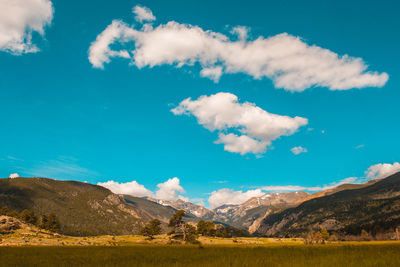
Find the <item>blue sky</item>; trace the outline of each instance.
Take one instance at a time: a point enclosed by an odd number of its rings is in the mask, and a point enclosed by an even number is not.
[[[225,188],[246,192],[267,186],[294,185],[308,187],[329,185],[349,177],[364,177],[367,169],[372,165],[399,161],[400,110],[398,106],[400,97],[399,62],[400,21],[396,13],[400,6],[396,1],[281,1],[157,1],[66,1],[52,0],[52,19],[48,16],[43,36],[33,31],[32,40],[38,51],[24,52],[3,48],[0,52],[0,107],[1,129],[0,172],[4,178],[15,172],[22,176],[37,176],[97,183],[112,180],[121,183],[135,181],[151,191],[157,190],[157,185],[173,177],[179,177],[180,185],[187,192],[176,192],[191,199],[208,199],[211,192]],[[289,36],[300,37],[302,43],[326,49],[341,56],[346,55],[362,59],[368,70],[382,76],[385,72],[389,79],[381,85],[342,90],[331,90],[334,86],[307,85],[300,93],[285,85],[281,89],[271,77],[263,76],[259,79],[245,71],[225,71],[217,83],[199,74],[202,68],[210,67],[197,62],[177,68],[176,64],[160,63],[153,67],[146,65],[139,68],[128,59],[113,57],[99,69],[89,59],[89,49],[98,36],[115,20],[123,21],[128,29],[140,29],[143,23],[137,22],[131,8],[138,5],[149,8],[156,18],[152,29],[172,21],[184,25],[188,24],[228,36],[233,43],[238,37],[230,33],[235,26],[246,26],[249,34],[246,42],[251,42],[262,36],[267,39],[286,32]],[[265,152],[239,154],[227,151],[222,144],[215,144],[219,133],[227,134],[226,130],[211,130],[200,123],[190,110],[185,110],[189,115],[176,115],[170,111],[190,96],[192,102],[203,96],[211,96],[222,92],[229,93],[238,97],[238,105],[248,102],[269,113],[285,116],[307,118],[307,124],[293,128],[295,132],[272,139],[261,139],[270,143]],[[122,43],[118,41],[109,46],[116,51],[134,49],[134,42]],[[300,146],[308,151],[295,155],[290,149]],[[157,49],[167,49],[161,42]]]

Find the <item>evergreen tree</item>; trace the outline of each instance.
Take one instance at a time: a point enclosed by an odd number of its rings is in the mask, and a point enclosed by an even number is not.
[[[322,239],[324,242],[328,240],[330,236],[330,235],[326,228],[322,227],[321,227],[320,231],[322,238]]]
[[[183,220],[184,214],[185,216],[185,211],[183,210],[179,210],[170,218],[168,226],[174,229],[174,231],[173,233],[179,232],[183,234],[183,238],[186,242],[186,237],[185,224]]]
[[[211,221],[207,221],[201,220],[197,223],[197,233],[203,236],[214,236],[215,234],[215,223]]]
[[[141,233],[145,236],[150,237],[148,238],[153,239],[154,237],[154,235],[156,235],[160,234],[162,229],[161,228],[161,222],[157,219],[155,219],[150,222],[146,226],[141,229]]]
[[[43,214],[40,226],[41,228],[54,232],[59,232],[61,227],[58,219],[54,213],[50,213],[48,216]]]

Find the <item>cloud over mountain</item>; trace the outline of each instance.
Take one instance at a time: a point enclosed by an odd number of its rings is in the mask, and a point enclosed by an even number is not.
[[[269,37],[259,36],[248,40],[248,29],[244,27],[234,27],[229,36],[221,33],[203,29],[198,26],[183,24],[173,21],[153,27],[149,24],[145,24],[142,29],[137,29],[119,20],[114,20],[97,38],[89,48],[89,60],[95,68],[103,68],[105,63],[109,63],[112,58],[119,57],[129,59],[130,63],[135,65],[139,68],[159,66],[165,64],[175,66],[179,68],[185,65],[191,66],[197,63],[201,68],[201,76],[209,78],[217,82],[224,73],[244,73],[256,79],[269,78],[274,82],[275,87],[299,92],[311,87],[326,87],[332,90],[345,90],[353,88],[378,87],[384,86],[388,79],[388,74],[374,71],[367,71],[368,67],[361,58],[356,58],[346,55],[341,56],[327,49],[308,44],[299,37],[284,33]],[[142,12],[136,12],[136,18],[140,21],[154,19],[151,11],[144,7],[134,7]]]
[[[231,189],[224,188],[217,191],[213,191],[210,196],[208,200],[209,203],[211,208],[215,208],[225,204],[240,204],[253,197],[258,197],[263,195],[266,194],[260,190],[262,189],[249,190],[245,192],[241,191],[235,191]]]
[[[273,114],[266,111],[249,102],[239,103],[237,96],[230,93],[221,92],[214,95],[206,96],[202,96],[195,100],[188,98],[184,100],[175,108],[171,110],[175,115],[190,114],[196,117],[199,123],[207,129],[213,131],[217,130],[219,133],[219,139],[214,143],[223,144],[226,151],[243,154],[252,153],[256,154],[265,152],[268,146],[274,140],[282,136],[294,134],[300,127],[308,123],[307,119],[300,117],[292,117]]]
[[[119,194],[123,194],[130,195],[138,197],[152,197],[153,193],[142,185],[134,181],[123,183],[115,182],[111,180],[103,183],[100,182],[96,185],[99,185],[109,189],[113,192]]]
[[[176,177],[169,179],[166,182],[158,184],[157,187],[160,188],[156,191],[155,196],[157,199],[168,200],[170,201],[178,199],[180,197],[177,193],[183,193],[185,192],[183,188],[180,184],[180,180]]]
[[[155,193],[148,189],[143,185],[140,184],[136,181],[127,182],[123,183],[115,182],[111,180],[106,182],[100,182],[96,184],[109,189],[114,193],[119,194],[123,194],[130,195],[138,197],[154,197],[161,200],[166,200],[171,201],[179,199],[189,201],[189,199],[182,196],[177,193],[184,193],[185,191],[181,185],[179,178],[175,177],[157,185],[158,189]]]
[[[385,163],[377,164],[370,166],[366,172],[365,173],[368,178],[373,179],[381,179],[398,172],[400,172],[400,163],[398,162],[394,162],[393,164]]]

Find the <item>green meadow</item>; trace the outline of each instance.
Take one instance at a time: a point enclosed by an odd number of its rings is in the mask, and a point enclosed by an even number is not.
[[[374,243],[358,243],[315,245],[289,245],[257,246],[241,245],[237,246],[221,245],[208,245],[204,246],[192,245],[140,245],[113,247],[99,246],[83,246],[79,247],[71,246],[58,246],[52,247],[38,246],[16,247],[0,247],[0,266],[219,266],[345,266],[400,266],[400,244],[389,242],[376,242]]]

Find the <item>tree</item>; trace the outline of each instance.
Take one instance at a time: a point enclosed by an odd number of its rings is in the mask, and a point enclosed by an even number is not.
[[[147,224],[149,225],[147,225],[141,229],[141,233],[145,236],[146,236],[150,239],[154,239],[154,235],[156,235],[160,234],[162,229],[160,228],[161,223],[158,219],[154,219]]]
[[[43,229],[47,229],[48,225],[48,219],[47,215],[43,214],[41,220],[41,224],[38,226]]]
[[[50,213],[48,216],[43,214],[40,226],[41,228],[54,232],[59,232],[61,227],[58,219],[54,213]]]
[[[196,228],[192,225],[187,223],[184,227],[185,234],[183,235],[185,236],[184,241],[188,242],[193,243],[197,241],[197,232]]]
[[[19,218],[23,221],[30,224],[35,225],[37,224],[38,219],[36,215],[35,215],[33,211],[25,209],[19,214]]]
[[[215,223],[211,221],[207,221],[201,220],[197,223],[197,233],[203,236],[211,236],[215,235]]]
[[[314,232],[312,228],[313,227],[308,227],[307,231],[304,237],[304,240],[305,244],[312,244],[313,242]]]
[[[320,231],[323,242],[327,241],[329,239],[330,235],[326,228],[322,227],[321,227]]]
[[[369,240],[369,236],[368,232],[363,229],[361,231],[361,236],[364,241],[365,241]]]
[[[173,233],[179,232],[183,234],[183,238],[186,242],[186,237],[185,224],[183,220],[184,214],[185,216],[185,211],[183,210],[179,210],[170,218],[168,226],[174,228],[175,231]]]
[[[323,238],[321,232],[319,231],[314,234],[313,239],[317,244],[322,242]]]

